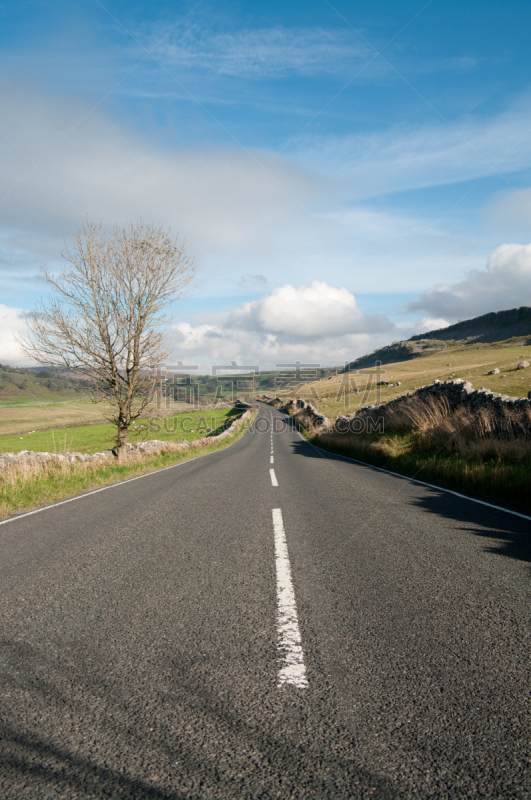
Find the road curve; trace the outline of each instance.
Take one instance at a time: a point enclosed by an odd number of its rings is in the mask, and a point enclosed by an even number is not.
[[[9,800],[132,798],[142,800],[404,798],[531,798],[530,629],[530,580],[531,542],[530,521],[326,454],[305,443],[280,412],[262,405],[253,429],[230,448],[0,525],[2,607],[0,796]]]

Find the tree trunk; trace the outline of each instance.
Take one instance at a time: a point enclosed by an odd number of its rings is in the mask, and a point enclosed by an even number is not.
[[[118,424],[117,443],[118,452],[124,449],[127,442],[128,432],[128,426],[126,423],[120,422]]]

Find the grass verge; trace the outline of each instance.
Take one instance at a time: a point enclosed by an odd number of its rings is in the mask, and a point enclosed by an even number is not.
[[[463,410],[451,414],[442,403],[420,403],[412,400],[409,408],[399,413],[389,411],[385,421],[385,432],[362,433],[308,430],[296,420],[305,436],[314,444],[324,450],[345,456],[407,476],[526,513],[531,513],[531,438],[516,424],[522,420],[513,420],[513,431],[508,427],[497,435],[492,415],[472,414]]]
[[[309,437],[312,442],[322,449],[359,460],[410,477],[447,488],[525,513],[531,513],[531,463],[527,461],[510,461],[502,458],[482,460],[438,453],[417,453],[410,450],[412,445],[407,436],[381,437],[377,441],[371,440],[371,435],[359,434],[356,441],[332,442],[321,436]]]
[[[252,420],[252,416],[239,426],[236,431],[220,441],[214,441],[210,444],[178,444],[168,443],[168,450],[163,450],[155,455],[141,456],[108,462],[67,464],[50,462],[9,466],[0,471],[0,518],[30,510],[77,495],[89,490],[117,483],[134,476],[149,473],[203,455],[215,452],[232,444],[243,435]]]

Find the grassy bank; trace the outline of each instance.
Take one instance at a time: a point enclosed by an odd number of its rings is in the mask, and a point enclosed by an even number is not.
[[[514,418],[506,418],[502,424],[494,412],[489,410],[473,413],[466,408],[451,409],[442,398],[411,398],[400,408],[374,412],[382,414],[383,430],[374,429],[371,433],[333,430],[324,432],[307,431],[308,437],[319,447],[412,477],[519,510],[531,514],[531,422],[527,411],[515,411]]]
[[[458,491],[494,503],[505,505],[525,513],[531,513],[531,462],[528,455],[527,459],[509,459],[505,457],[496,457],[486,460],[437,452],[431,453],[415,452],[415,443],[408,435],[392,436],[360,435],[349,436],[349,441],[341,440],[332,441],[326,437],[314,436],[311,440],[321,448],[411,477]]]
[[[4,518],[8,515],[25,511],[82,493],[89,490],[119,482],[131,477],[147,473],[225,448],[239,439],[249,425],[249,421],[245,421],[234,433],[219,441],[212,440],[212,444],[185,443],[179,444],[168,441],[167,449],[155,455],[141,456],[108,462],[68,464],[51,462],[10,466],[0,471],[0,517]]]

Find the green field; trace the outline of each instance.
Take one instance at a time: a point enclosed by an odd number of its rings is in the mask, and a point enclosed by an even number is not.
[[[101,423],[64,428],[58,427],[51,430],[20,433],[8,435],[0,435],[0,452],[11,452],[16,453],[26,449],[36,452],[78,452],[86,454],[112,448],[115,444],[116,427],[108,423]],[[130,429],[129,442],[133,444],[153,439],[176,442],[185,440],[190,442],[198,438],[216,435],[222,431],[225,425],[241,413],[238,409],[218,409],[180,413],[163,420],[141,420]],[[53,408],[48,410],[53,415]]]
[[[0,407],[0,436],[12,434],[25,435],[31,430],[40,430],[104,420],[107,407],[102,404],[96,404],[85,398],[71,399],[60,399],[56,399],[45,403],[31,402],[4,405]]]

